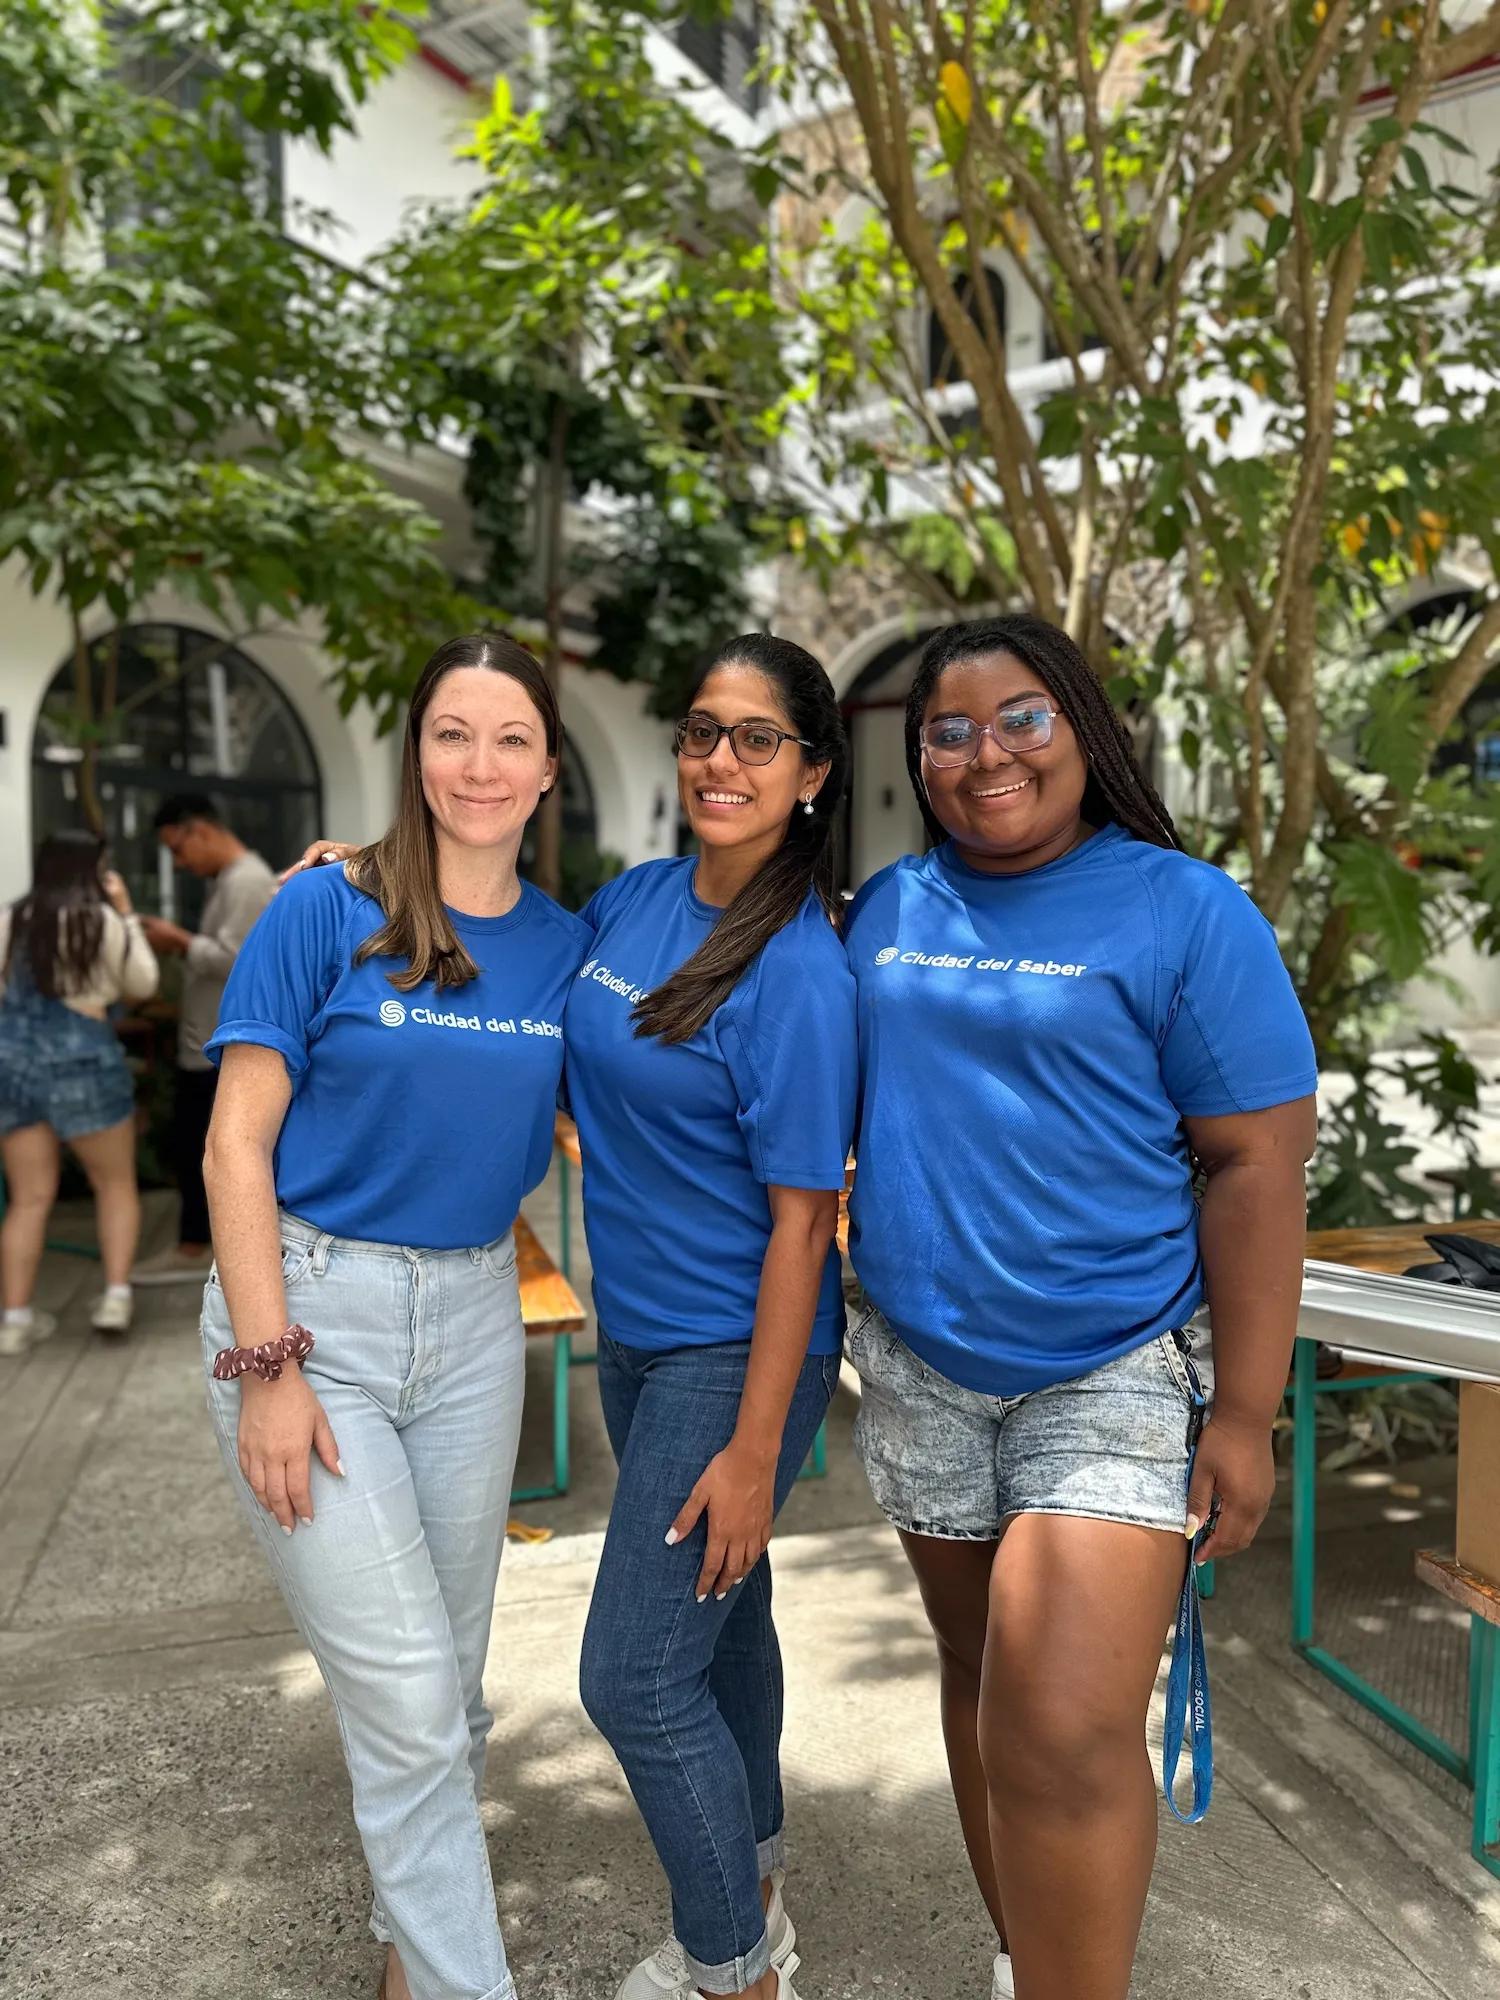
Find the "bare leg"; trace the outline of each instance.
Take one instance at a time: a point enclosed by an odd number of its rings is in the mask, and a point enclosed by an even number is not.
[[[76,1137],[70,1143],[86,1173],[95,1196],[98,1234],[106,1284],[127,1284],[139,1241],[141,1210],[135,1164],[135,1122],[133,1116],[100,1131]]]
[[[30,1306],[43,1251],[47,1222],[57,1195],[61,1152],[55,1135],[45,1123],[22,1127],[6,1135],[0,1143],[7,1186],[5,1221],[0,1226],[0,1270],[3,1274],[3,1301],[6,1311]]]
[[[1180,1535],[1116,1523],[1030,1513],[1009,1522],[994,1565],[978,1733],[988,1782],[996,1874],[1005,1906],[1018,1994],[1025,2000],[1125,2000],[1155,1853],[1157,1824],[1153,1778],[1145,1743],[1145,1719],[1164,1641],[1184,1573],[1186,1546]]]
[[[1006,1932],[993,1854],[988,1788],[979,1746],[980,1694],[989,1610],[991,1575],[999,1543],[920,1536],[902,1531],[901,1540],[914,1571],[939,1651],[942,1720],[950,1774],[962,1829],[974,1876],[1003,1946]]]

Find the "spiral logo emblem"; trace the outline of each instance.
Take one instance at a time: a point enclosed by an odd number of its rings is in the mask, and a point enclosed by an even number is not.
[[[599,961],[592,957],[581,966],[577,975],[579,979],[587,979],[593,972]]]
[[[898,949],[893,946],[883,948],[876,953],[874,963],[878,966],[885,966],[896,960],[899,955]]]
[[[402,1003],[393,999],[382,1002],[379,1011],[380,1020],[384,1025],[395,1027],[402,1025],[406,1018],[406,1009]]]

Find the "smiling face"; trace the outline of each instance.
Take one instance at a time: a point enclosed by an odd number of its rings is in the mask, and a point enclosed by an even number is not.
[[[939,767],[924,748],[921,771],[931,808],[969,866],[992,872],[1017,872],[1042,865],[1068,851],[1082,835],[1081,806],[1089,769],[1067,716],[1057,713],[1051,717],[1052,740],[1040,749],[1017,751],[1002,748],[993,735],[982,735],[973,763]],[[967,717],[974,725],[997,727],[1001,712],[1024,708],[1058,708],[1057,701],[1032,669],[1004,652],[956,663],[941,674],[924,710],[923,728],[945,717]]]
[[[761,846],[767,857],[781,845],[791,814],[820,789],[829,769],[826,763],[810,764],[797,741],[780,741],[769,763],[742,763],[729,737],[723,735],[707,758],[678,754],[679,799],[692,831],[705,850]],[[756,668],[734,664],[716,666],[699,687],[688,715],[722,725],[759,724],[792,738],[798,734],[786,711],[775,683]],[[766,734],[767,747],[775,736]]]
[[[433,690],[420,723],[419,750],[422,789],[439,838],[470,849],[516,843],[543,790],[556,780],[557,760],[548,756],[544,720],[525,688],[508,674],[481,667],[462,667],[445,674]]]

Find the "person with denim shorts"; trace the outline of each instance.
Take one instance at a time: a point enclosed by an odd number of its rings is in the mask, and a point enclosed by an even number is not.
[[[121,877],[105,867],[105,843],[92,830],[74,829],[54,834],[41,844],[31,891],[0,911],[0,1156],[4,1166],[6,1201],[0,1232],[0,1356],[20,1356],[57,1331],[57,1317],[34,1303],[33,1295],[44,1249],[47,1223],[58,1192],[62,1146],[68,1146],[85,1170],[94,1194],[104,1289],[91,1305],[90,1322],[100,1333],[123,1337],[132,1322],[130,1276],[140,1230],[133,1081],[107,1011],[121,1001],[141,1001],[156,992],[160,970]]]
[[[386,1947],[383,2000],[513,2000],[480,1808],[488,1727],[482,1680],[521,1417],[525,1351],[512,1229],[522,1198],[547,1172],[562,1059],[562,1010],[588,936],[581,922],[516,877],[524,823],[556,778],[561,735],[555,696],[533,657],[507,638],[451,640],[429,661],[415,689],[405,736],[397,818],[389,834],[344,865],[293,876],[257,922],[236,958],[208,1054],[223,1065],[205,1161],[216,1261],[204,1294],[203,1337],[212,1415],[227,1470],[334,1702],[374,1896],[372,1932]]]
[[[800,647],[753,633],[724,647],[702,678],[676,731],[680,801],[700,848],[696,858],[648,863],[604,886],[583,914],[595,933],[566,1007],[568,1086],[582,1141],[584,1206],[599,1323],[599,1388],[619,1475],[582,1649],[582,1701],[620,1760],[670,1885],[674,1935],[624,1977],[616,2000],[680,2000],[730,1993],[794,2000],[795,1931],[782,1895],[785,1831],[779,1754],[783,1684],[766,1544],[836,1386],[844,1317],[835,1235],[855,1100],[854,986],[835,926],[829,833],[847,772],[843,726],[827,675]]]
[[[1125,2000],[1154,1857],[1157,1815],[1143,1724],[1188,1559],[1228,1555],[1251,1541],[1273,1492],[1272,1434],[1295,1332],[1317,1077],[1312,1044],[1270,927],[1234,880],[1187,855],[1092,670],[1070,638],[1024,614],[949,629],[927,644],[907,703],[907,763],[933,849],[876,875],[855,900],[846,943],[857,986],[862,1084],[849,1248],[870,1306],[849,1339],[863,1394],[855,1435],[876,1500],[900,1532],[938,1642],[945,1738],[959,1816],[975,1875],[1000,1939],[992,1992],[1028,2000]],[[1213,1321],[1214,1402],[1203,1430],[1191,1324],[1206,1299]]]

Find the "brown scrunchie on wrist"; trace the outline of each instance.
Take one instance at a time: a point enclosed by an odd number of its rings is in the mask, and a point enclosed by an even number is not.
[[[280,1338],[253,1347],[229,1346],[215,1356],[212,1366],[213,1380],[232,1381],[252,1372],[266,1382],[280,1379],[285,1363],[295,1361],[300,1366],[315,1345],[313,1333],[299,1324],[292,1324]]]

